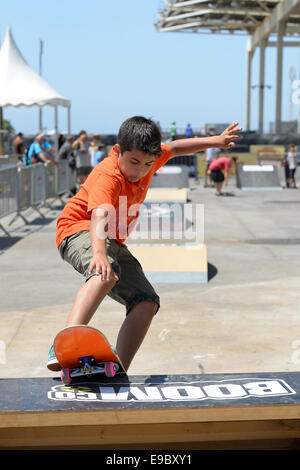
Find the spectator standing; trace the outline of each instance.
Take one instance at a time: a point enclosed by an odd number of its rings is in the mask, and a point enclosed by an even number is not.
[[[60,148],[58,152],[58,160],[67,160],[69,165],[72,170],[76,170],[76,163],[74,153],[74,151],[72,147],[72,143],[74,142],[74,138],[73,136],[69,136],[65,141]]]
[[[99,163],[105,158],[104,145],[105,144],[100,143],[97,149],[97,150],[94,155],[94,161],[93,159],[92,166],[94,167]]]
[[[94,162],[95,155],[98,150],[98,147],[101,141],[101,137],[98,135],[94,134],[90,143],[88,150],[89,151],[91,167],[95,167]]]
[[[176,122],[172,122],[170,129],[170,134],[172,142],[173,141],[176,139],[177,131],[176,126]]]
[[[76,162],[74,152],[72,145],[74,141],[74,137],[73,136],[69,136],[65,141],[60,148],[58,152],[58,160],[67,160],[68,164],[72,171],[72,172],[76,172]],[[76,185],[70,190],[71,195],[75,195],[77,191]]]
[[[63,134],[59,134],[58,141],[58,151],[66,141],[66,139],[64,135]]]
[[[191,126],[190,123],[188,123],[186,129],[186,136],[187,138],[191,138],[193,135],[193,131]]]
[[[288,177],[288,187],[292,188],[296,188],[295,175],[295,174],[297,167],[296,157],[295,150],[295,145],[290,143],[287,157]]]
[[[80,184],[83,184],[91,170],[90,156],[88,150],[88,138],[87,134],[85,130],[81,130],[77,138],[73,143],[72,147],[75,152],[76,164],[78,178]]]
[[[24,155],[25,151],[25,147],[23,139],[23,135],[21,132],[17,134],[12,143],[13,149],[13,153],[16,155]]]

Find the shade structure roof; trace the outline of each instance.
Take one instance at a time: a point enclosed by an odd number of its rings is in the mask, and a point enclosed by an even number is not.
[[[27,64],[14,39],[10,27],[8,27],[6,33],[0,52],[0,107],[15,106],[13,107],[25,106],[29,107],[34,106],[59,106],[70,107],[71,102],[60,94],[53,88],[37,73]]]
[[[300,36],[300,4],[298,0],[292,2],[284,0],[164,0],[165,6],[162,10],[158,12],[158,19],[155,25],[155,29],[160,32],[208,33],[253,35],[258,28],[271,16],[276,7],[283,6],[288,3],[298,4],[298,8],[285,18],[286,23],[285,28],[285,36]]]

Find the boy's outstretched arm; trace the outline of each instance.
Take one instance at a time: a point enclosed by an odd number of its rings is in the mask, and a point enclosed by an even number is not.
[[[199,138],[195,138],[181,139],[173,141],[168,145],[171,147],[172,153],[172,158],[183,155],[193,154],[204,150],[208,148],[222,148],[229,149],[235,146],[234,141],[242,138],[243,137],[236,134],[242,130],[242,128],[238,128],[238,122],[235,122],[230,125],[219,135],[209,137]]]

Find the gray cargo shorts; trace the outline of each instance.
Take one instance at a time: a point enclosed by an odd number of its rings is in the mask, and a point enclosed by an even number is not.
[[[111,298],[126,306],[126,314],[128,314],[133,306],[143,301],[152,301],[158,304],[157,312],[160,307],[160,299],[153,287],[147,279],[139,262],[130,252],[127,248],[119,244],[114,239],[106,238],[106,246],[108,258],[114,271],[118,275],[119,279],[108,294]],[[93,255],[92,250],[89,231],[81,231],[63,240],[58,249],[62,259],[72,265],[74,269],[83,275],[86,282],[91,277],[95,275],[95,270],[89,275],[89,266]]]

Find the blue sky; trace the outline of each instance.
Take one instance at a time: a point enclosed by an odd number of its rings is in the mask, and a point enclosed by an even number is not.
[[[224,123],[238,121],[245,126],[246,67],[246,36],[231,36],[173,33],[157,33],[153,26],[158,11],[163,5],[162,0],[70,0],[46,2],[35,0],[11,0],[1,5],[0,38],[2,44],[7,26],[11,25],[12,33],[18,46],[29,65],[38,72],[39,40],[44,40],[43,76],[49,84],[72,102],[72,116],[71,129],[74,134],[83,128],[92,133],[116,133],[121,123],[130,116],[141,114],[159,121],[163,128],[168,128],[173,120],[183,129],[189,121],[196,129],[207,123]],[[38,108],[8,108],[4,109],[4,117],[10,120],[17,132],[34,133],[38,130]],[[269,122],[274,120],[276,60],[275,48],[268,48],[266,58],[266,83],[273,87],[265,92],[265,130],[269,130]],[[283,120],[289,120],[289,70],[293,65],[299,79],[300,53],[296,48],[286,48],[284,52],[283,101]],[[252,91],[252,111],[251,128],[256,129],[258,125],[258,88]],[[45,126],[51,129],[54,124],[54,111],[47,106],[43,112]],[[66,130],[67,114],[64,108],[59,108],[59,130]],[[256,50],[253,63],[253,84],[258,84],[258,68],[259,54]],[[297,110],[294,104],[292,117],[296,120]]]

